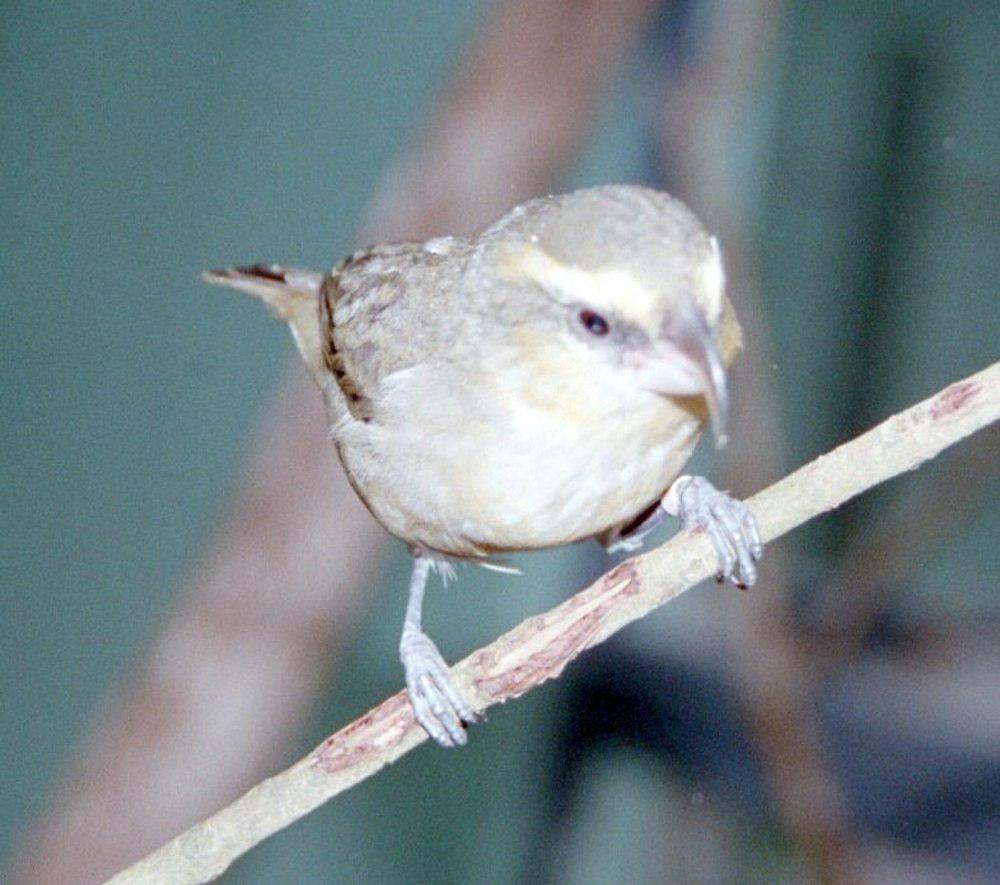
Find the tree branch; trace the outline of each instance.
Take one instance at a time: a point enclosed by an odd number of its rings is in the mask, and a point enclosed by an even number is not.
[[[400,692],[335,734],[292,767],[258,785],[247,794],[115,877],[113,883],[200,883],[216,877],[247,850],[336,795],[372,775],[423,742],[427,736],[415,722],[405,692]],[[682,532],[664,545],[646,554],[621,563],[591,585],[549,612],[530,618],[451,669],[456,685],[480,710],[518,696],[546,680],[557,677],[574,657],[716,572],[715,553],[702,532]],[[806,465],[749,500],[765,541],[772,541],[806,521],[836,507],[877,484],[915,468],[949,446],[1000,418],[1000,361],[882,423],[866,433]]]

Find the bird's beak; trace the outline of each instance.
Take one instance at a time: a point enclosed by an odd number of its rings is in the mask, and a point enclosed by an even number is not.
[[[692,305],[683,303],[667,320],[653,346],[653,357],[641,370],[645,387],[663,395],[681,396],[701,394],[705,397],[717,447],[726,445],[729,410],[729,398],[725,371],[711,331],[701,312]]]

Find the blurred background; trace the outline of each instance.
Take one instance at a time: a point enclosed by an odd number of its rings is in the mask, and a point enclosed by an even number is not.
[[[861,3],[563,0],[216,3],[6,3],[0,30],[0,250],[3,324],[0,688],[0,855],[4,881],[80,883],[104,879],[299,756],[403,684],[397,651],[407,560],[352,497],[323,433],[318,397],[295,362],[288,334],[255,303],[198,284],[200,269],[266,259],[324,269],[362,242],[471,231],[528,196],[604,182],[640,181],[680,195],[718,232],[749,346],[736,373],[735,443],[722,459],[705,447],[693,467],[742,497],[890,414],[997,359],[1000,204],[1000,10],[992,0]],[[561,679],[492,714],[457,754],[426,746],[253,850],[226,877],[226,882],[987,882],[1000,880],[1000,653],[998,437],[994,428],[772,546],[753,593],[700,586],[576,662]],[[609,565],[596,544],[520,558],[520,579],[464,568],[459,581],[430,593],[425,618],[446,657],[455,659],[566,596]]]

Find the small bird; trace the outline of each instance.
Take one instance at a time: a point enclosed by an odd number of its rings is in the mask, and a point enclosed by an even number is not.
[[[333,440],[352,486],[378,521],[408,546],[414,560],[399,650],[415,717],[435,741],[449,747],[467,743],[466,726],[482,718],[451,682],[446,663],[420,624],[424,591],[433,569],[448,578],[454,559],[500,566],[495,557],[508,552],[546,548],[594,536],[611,551],[638,549],[645,534],[668,513],[707,533],[719,555],[719,581],[728,578],[742,588],[754,584],[763,546],[750,509],[700,477],[678,476],[709,420],[719,445],[725,440],[729,404],[725,371],[740,347],[740,328],[725,290],[719,246],[689,209],[666,193],[634,185],[609,185],[527,201],[476,235],[379,246],[358,250],[325,274],[267,264],[208,271],[203,280],[256,295],[287,323],[325,401]]]

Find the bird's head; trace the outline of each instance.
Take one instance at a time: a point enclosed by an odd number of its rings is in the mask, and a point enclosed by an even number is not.
[[[724,292],[724,276],[718,244],[683,204],[664,193],[640,187],[619,185],[594,188],[522,204],[479,237],[481,260],[473,264],[473,272],[491,274],[502,285],[482,288],[502,292],[504,311],[512,324],[545,330],[546,337],[578,369],[634,390],[669,397],[704,397],[718,444],[724,442],[729,404],[725,370],[739,346],[739,328]]]

